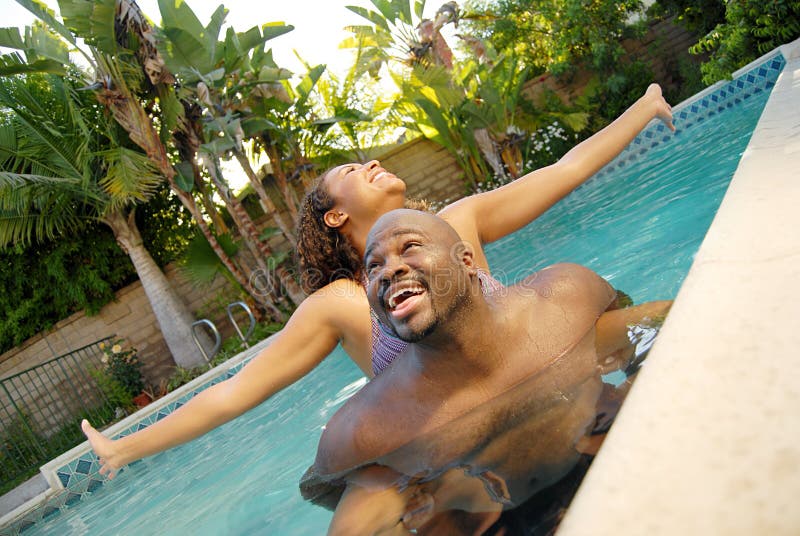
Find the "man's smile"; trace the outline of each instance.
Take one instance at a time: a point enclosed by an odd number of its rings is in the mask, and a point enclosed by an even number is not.
[[[416,280],[412,279],[406,279],[389,285],[381,294],[381,304],[388,315],[396,319],[401,319],[410,314],[427,290],[423,284]]]

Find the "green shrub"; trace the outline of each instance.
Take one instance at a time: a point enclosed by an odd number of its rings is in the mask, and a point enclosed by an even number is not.
[[[144,382],[141,370],[141,364],[138,358],[136,348],[124,348],[125,339],[118,339],[110,343],[100,343],[100,348],[104,353],[102,360],[105,366],[105,370],[115,382],[121,386],[132,398],[141,393],[144,388]]]
[[[130,411],[134,407],[133,400],[133,396],[124,385],[114,378],[108,370],[104,368],[93,368],[88,371],[108,401],[111,406],[121,408],[126,411]]]
[[[174,371],[167,382],[165,388],[167,392],[170,392],[193,380],[209,370],[208,365],[188,369],[180,366],[176,366]]]
[[[710,54],[709,60],[702,65],[703,80],[707,85],[723,79],[730,79],[733,72],[774,48],[800,37],[800,2],[779,0],[767,2],[758,2],[751,0],[731,0],[725,3],[725,21],[719,24],[702,38],[689,50],[695,54]]]

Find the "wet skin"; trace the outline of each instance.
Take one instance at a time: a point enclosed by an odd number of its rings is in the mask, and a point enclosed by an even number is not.
[[[471,250],[446,223],[432,215],[399,209],[381,218],[368,237],[365,259],[369,277],[368,298],[381,320],[402,339],[415,342],[389,368],[348,401],[330,421],[321,439],[315,466],[322,479],[344,479],[351,482],[334,519],[332,532],[353,530],[354,517],[346,512],[366,512],[359,496],[368,498],[375,490],[400,485],[408,504],[421,494],[435,496],[437,508],[456,508],[471,512],[496,511],[522,501],[567,473],[580,456],[578,444],[589,435],[598,414],[597,404],[604,390],[600,376],[611,365],[597,353],[597,347],[617,351],[604,334],[597,338],[597,321],[615,299],[615,292],[601,277],[578,265],[559,265],[540,271],[504,292],[482,297]],[[480,486],[468,486],[476,479]]]

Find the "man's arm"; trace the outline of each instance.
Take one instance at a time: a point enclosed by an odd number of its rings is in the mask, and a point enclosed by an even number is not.
[[[596,348],[604,374],[625,367],[632,351],[633,347],[628,335],[629,326],[639,324],[651,324],[656,325],[661,322],[668,312],[672,304],[671,300],[664,301],[654,301],[630,307],[608,311],[602,314],[596,324]]]
[[[415,490],[414,486],[407,487],[401,492],[396,484],[400,475],[391,469],[381,466],[372,465],[355,471],[346,476],[348,485],[338,504],[328,531],[329,535],[351,536],[356,535],[404,535],[411,534],[404,526],[402,522],[410,498]]]

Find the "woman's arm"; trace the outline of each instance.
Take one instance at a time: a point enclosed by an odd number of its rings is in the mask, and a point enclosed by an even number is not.
[[[673,131],[671,108],[663,98],[660,86],[651,83],[645,94],[612,123],[572,149],[553,165],[533,171],[502,187],[492,191],[467,197],[445,208],[440,214],[457,229],[464,239],[469,239],[464,235],[476,236],[482,244],[489,243],[515,231],[531,222],[616,157],[653,118],[659,118]]]
[[[199,393],[186,404],[165,418],[140,431],[116,440],[105,437],[84,420],[82,428],[101,463],[101,473],[113,477],[116,470],[132,461],[155,454],[198,437],[242,414],[307,374],[331,352],[342,337],[342,318],[360,310],[359,295],[327,292],[323,288],[303,301],[284,328],[275,336],[273,341],[234,376]],[[364,321],[361,316],[355,315],[357,320]]]

